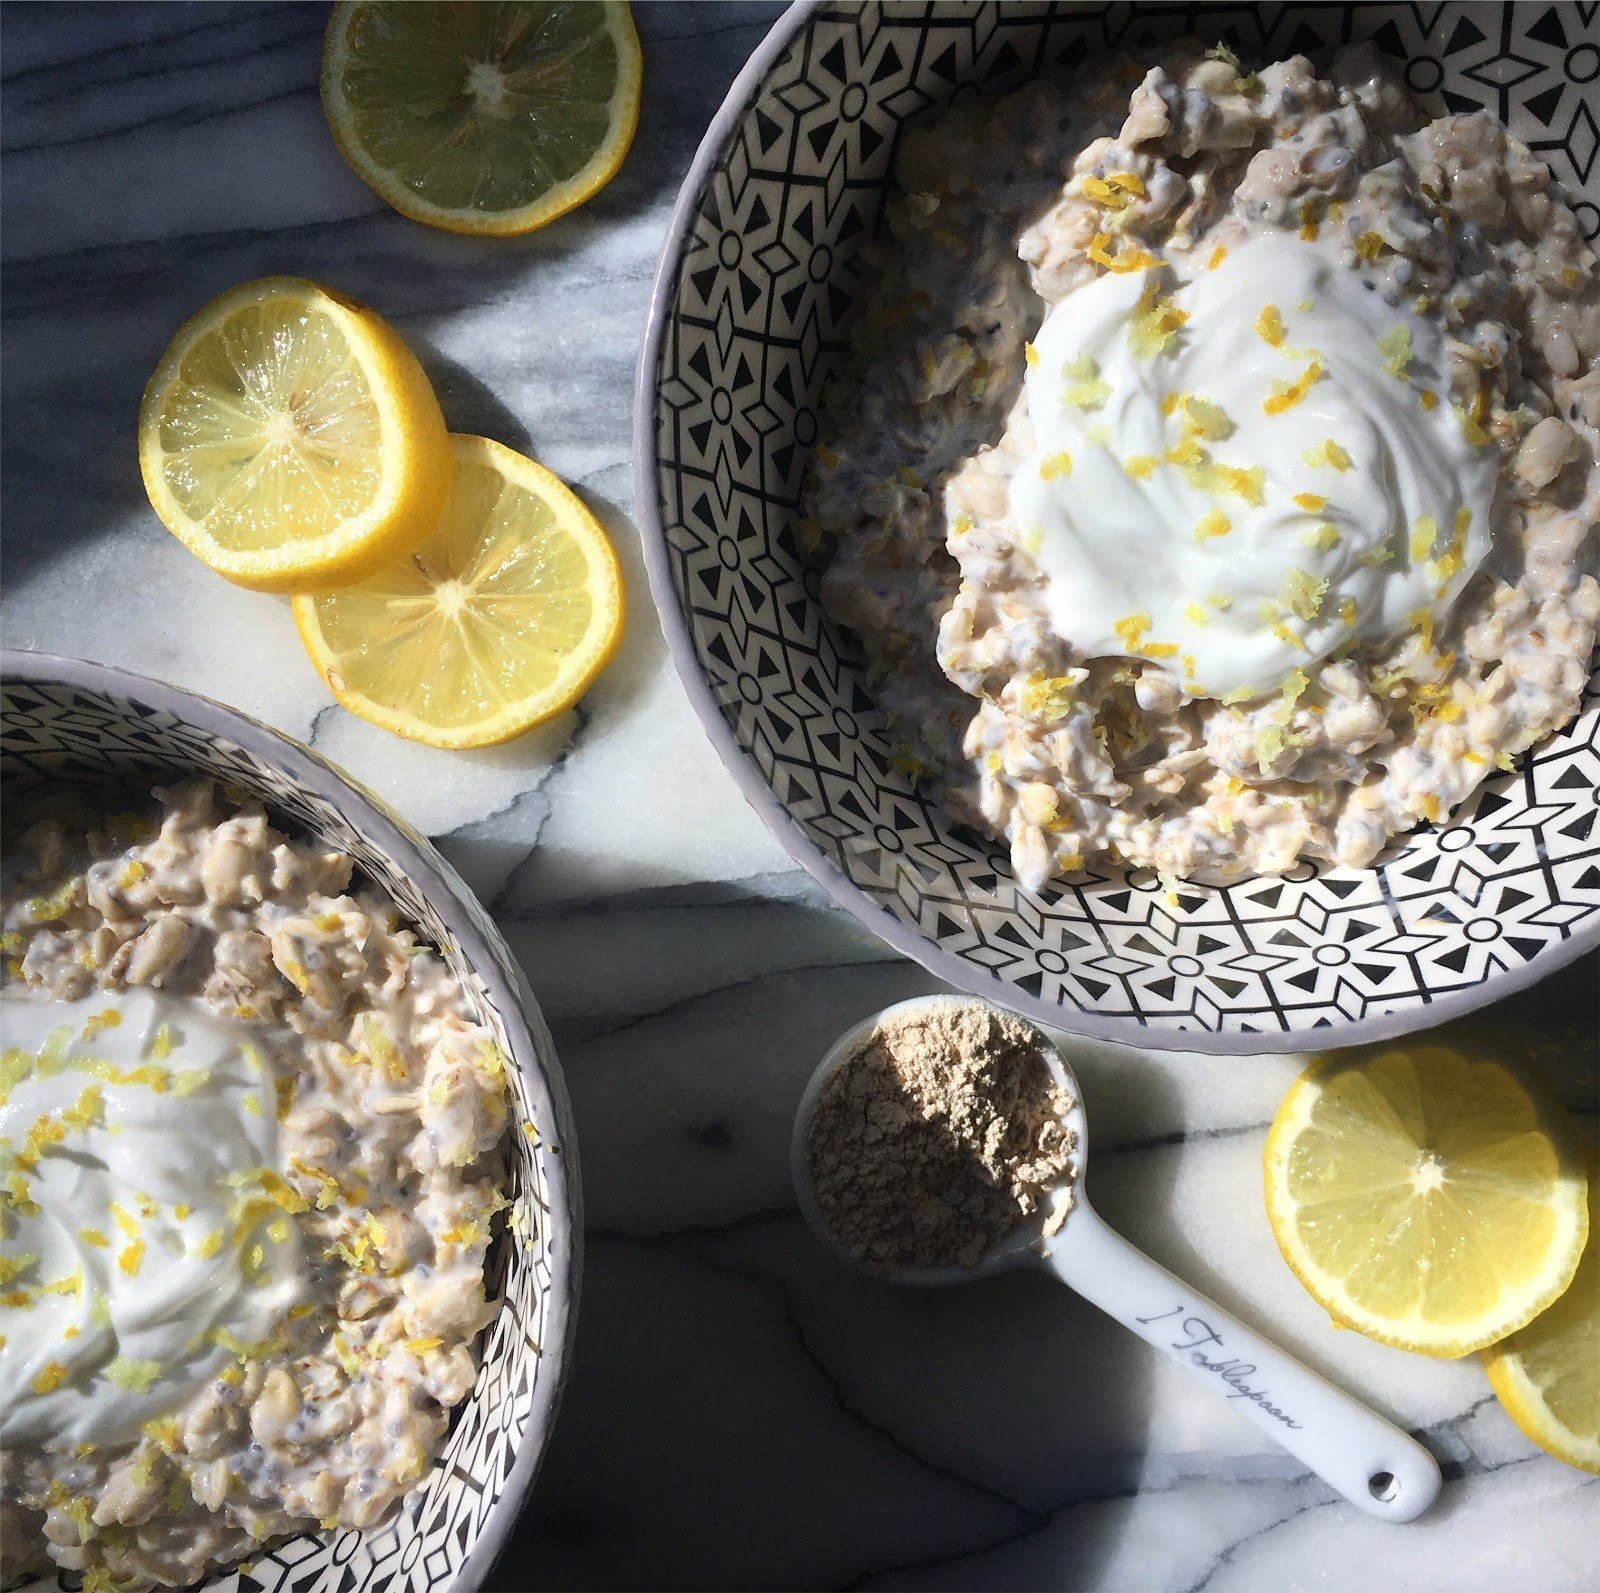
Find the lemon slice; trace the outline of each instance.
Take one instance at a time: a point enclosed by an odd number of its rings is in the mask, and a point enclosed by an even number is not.
[[[1482,1352],[1489,1383],[1514,1422],[1535,1444],[1567,1464],[1600,1475],[1600,1239],[1594,1209],[1600,1184],[1600,1154],[1591,1155],[1589,1170],[1590,1223],[1588,1240],[1570,1286],[1553,1304],[1526,1326]]]
[[[1574,1275],[1587,1231],[1586,1178],[1569,1153],[1558,1106],[1538,1104],[1506,1066],[1472,1059],[1439,1044],[1321,1059],[1298,1077],[1278,1110],[1267,1139],[1264,1160],[1267,1213],[1287,1265],[1335,1320],[1390,1345],[1438,1357],[1459,1357],[1494,1342],[1526,1324],[1564,1291]]]
[[[294,597],[293,611],[305,649],[338,700],[355,714],[403,737],[445,748],[483,747],[510,739],[571,706],[614,654],[622,633],[624,594],[617,559],[605,534],[576,496],[550,472],[520,454],[482,437],[453,435],[454,474],[449,498],[433,534],[415,551],[354,586]]]
[[[589,198],[616,173],[633,138],[638,118],[642,61],[628,6],[620,0],[514,4],[394,3],[390,0],[346,0],[333,8],[325,39],[320,85],[324,110],[336,144],[357,175],[399,212],[417,221],[464,233],[510,235],[533,231]]]
[[[416,544],[436,521],[450,484],[450,445],[441,412],[425,373],[392,327],[372,310],[303,278],[275,277],[241,284],[216,298],[178,330],[146,388],[139,417],[139,458],[147,495],[165,526],[210,567],[240,585],[271,591],[327,586],[358,579]]]

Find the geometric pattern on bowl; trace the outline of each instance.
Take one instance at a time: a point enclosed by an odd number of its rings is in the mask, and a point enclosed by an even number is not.
[[[1600,692],[1594,675],[1578,719],[1479,790],[1442,830],[1427,825],[1397,840],[1373,868],[1304,865],[1282,877],[1166,891],[1149,871],[1110,865],[1034,894],[1017,887],[1004,846],[953,824],[889,762],[884,725],[865,686],[860,649],[826,617],[793,535],[824,382],[845,345],[900,126],[909,118],[979,88],[1000,90],[1105,47],[1140,51],[1185,31],[1193,7],[792,7],[734,85],[683,187],[655,282],[635,404],[636,498],[653,592],[676,664],[706,729],[749,799],[792,855],[869,928],[946,980],[1062,1028],[1130,1041],[1233,1052],[1381,1038],[1432,1023],[1538,979],[1600,939]],[[1318,6],[1210,7],[1205,28],[1251,58],[1271,60],[1366,38],[1403,64],[1406,83],[1432,114],[1486,107],[1552,167],[1591,242],[1600,234],[1600,134],[1592,107],[1600,71],[1600,6],[1511,6],[1503,18],[1470,4]]]
[[[473,1010],[509,1059],[515,1127],[508,1137],[511,1213],[486,1267],[489,1296],[503,1304],[477,1347],[481,1367],[471,1397],[458,1407],[435,1469],[394,1519],[374,1530],[300,1535],[252,1558],[249,1569],[216,1576],[202,1585],[221,1593],[470,1593],[488,1574],[535,1476],[567,1366],[581,1229],[570,1110],[551,1039],[520,970],[476,899],[424,837],[319,755],[233,710],[171,687],[89,663],[7,652],[0,689],[0,743],[7,786],[53,781],[138,788],[199,774],[258,799],[287,832],[349,853],[366,881],[391,897],[422,939],[438,948]],[[63,1575],[28,1585],[27,1592],[69,1585]],[[338,791],[337,804],[318,791]]]

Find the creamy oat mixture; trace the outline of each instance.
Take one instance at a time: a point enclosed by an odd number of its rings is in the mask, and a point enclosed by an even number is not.
[[[3,1091],[0,1100],[0,1550],[6,1583],[51,1565],[83,1572],[90,1592],[186,1584],[286,1533],[380,1522],[424,1475],[476,1374],[471,1343],[495,1312],[484,1293],[484,1260],[500,1196],[498,1147],[508,1122],[503,1059],[437,954],[418,943],[386,899],[351,887],[351,858],[279,836],[254,802],[233,803],[199,782],[157,792],[158,815],[96,813],[70,792],[7,805]]]
[[[1140,78],[1095,62],[1068,83],[1037,82],[995,103],[970,103],[906,128],[881,249],[882,276],[829,401],[806,534],[826,560],[824,603],[862,637],[901,768],[939,785],[955,815],[1007,840],[1019,881],[1032,889],[1105,856],[1173,875],[1222,879],[1287,870],[1301,856],[1365,866],[1397,831],[1447,816],[1487,774],[1570,719],[1578,707],[1600,619],[1596,524],[1600,517],[1600,278],[1546,168],[1484,112],[1425,121],[1365,47],[1341,52],[1324,78],[1299,56],[1249,74],[1226,52],[1182,46]]]

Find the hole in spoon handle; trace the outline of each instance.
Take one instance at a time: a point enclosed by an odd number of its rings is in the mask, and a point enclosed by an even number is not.
[[[1086,1203],[1080,1203],[1046,1253],[1046,1264],[1067,1284],[1196,1377],[1365,1512],[1389,1521],[1409,1521],[1422,1513],[1437,1496],[1441,1478],[1436,1460],[1418,1441],[1298,1361],[1156,1263],[1107,1226]]]

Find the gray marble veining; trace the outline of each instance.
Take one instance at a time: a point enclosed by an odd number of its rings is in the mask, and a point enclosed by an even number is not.
[[[527,240],[477,241],[430,232],[390,213],[346,169],[325,133],[315,86],[324,8],[281,5],[10,6],[3,8],[0,423],[5,642],[120,663],[223,698],[313,743],[430,830],[495,912],[550,1017],[575,1101],[591,1229],[574,1374],[544,1472],[497,1584],[500,1588],[825,1587],[1167,1590],[1576,1589],[1593,1584],[1595,1482],[1537,1453],[1491,1400],[1476,1364],[1420,1361],[1330,1327],[1280,1262],[1261,1211],[1259,1160],[1264,1129],[1301,1057],[1219,1060],[1071,1042],[1095,1127],[1095,1204],[1151,1253],[1420,1434],[1445,1463],[1447,1489],[1436,1511],[1409,1528],[1370,1522],[1088,1306],[1041,1278],[1014,1276],[953,1292],[914,1295],[844,1276],[803,1230],[786,1181],[789,1117],[815,1059],[844,1025],[934,981],[831,908],[748,811],[705,741],[667,662],[630,521],[628,399],[650,274],[673,196],[711,113],[777,7],[646,3],[636,8],[647,63],[640,133],[619,178],[579,212]],[[435,379],[450,423],[531,451],[575,485],[614,535],[626,568],[632,617],[622,654],[577,710],[506,749],[451,755],[396,742],[331,705],[301,653],[284,604],[215,580],[163,531],[144,502],[133,448],[141,385],[178,322],[226,285],[272,271],[317,276],[396,319]],[[1592,959],[1472,1024],[1538,1047],[1570,1105],[1594,1113],[1597,964]]]

